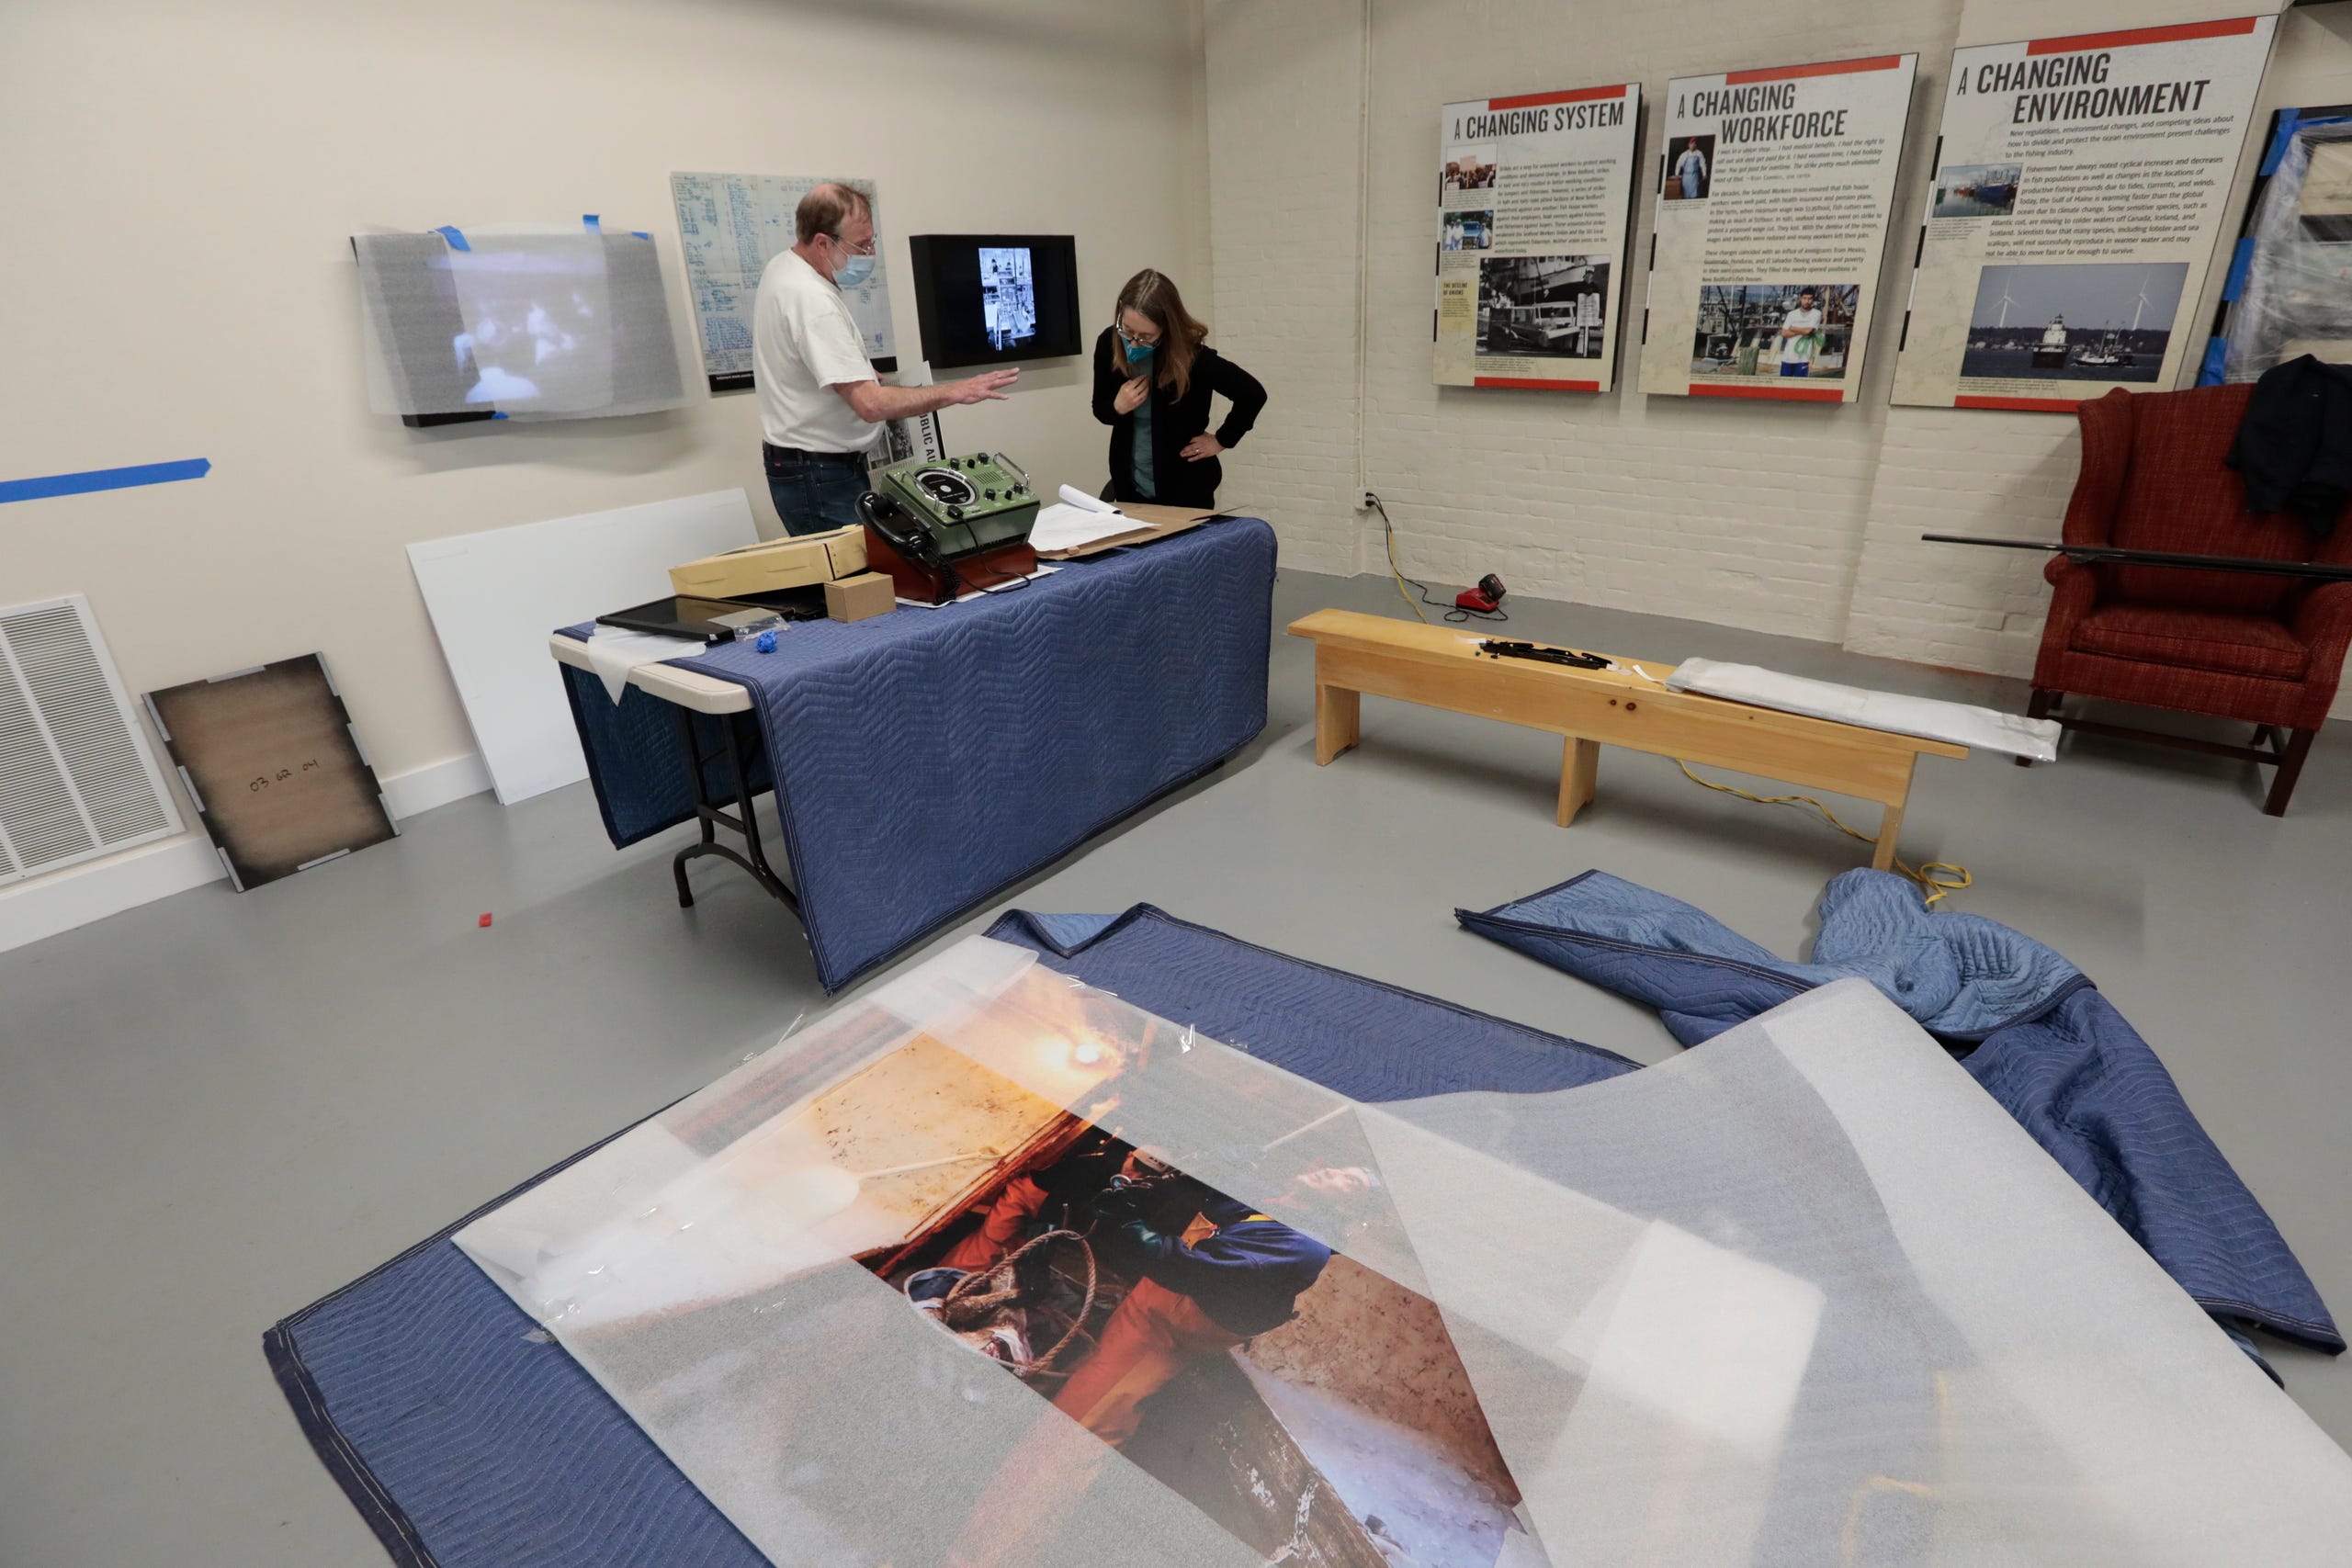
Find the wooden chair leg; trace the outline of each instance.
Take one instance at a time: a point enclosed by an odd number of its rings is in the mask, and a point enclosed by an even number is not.
[[[2313,729],[2293,729],[2278,761],[2272,787],[2263,807],[2264,814],[2275,817],[2283,816],[2317,730]]]
[[[2027,717],[2040,720],[2050,716],[2064,694],[2035,688],[2030,694]],[[2013,760],[2018,767],[2030,767],[2033,759],[2019,757]]]

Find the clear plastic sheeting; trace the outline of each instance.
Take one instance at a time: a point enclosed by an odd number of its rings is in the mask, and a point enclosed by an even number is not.
[[[2056,721],[2021,717],[1978,706],[1853,687],[1790,675],[1754,666],[1693,658],[1680,664],[1664,683],[1674,689],[1901,734],[1943,740],[2040,761],[2055,761],[2062,728]]]
[[[371,406],[380,412],[412,416],[495,413],[520,420],[621,415],[678,406],[685,400],[678,345],[657,248],[650,236],[583,228],[503,227],[466,231],[355,236],[366,319]]]
[[[2326,363],[2352,363],[2352,121],[2334,120],[2300,125],[2290,134],[2279,162],[2260,197],[2249,235],[2254,247],[2240,293],[2229,317],[2224,381],[2252,381],[2278,365],[2308,354]]]
[[[1860,981],[1821,988],[1657,1067],[1573,1090],[1361,1105],[1040,965],[1027,951],[974,937],[757,1058],[458,1233],[458,1243],[582,1361],[745,1534],[779,1563],[1021,1564],[1620,1565],[2334,1562],[2352,1533],[2352,1464],[1913,1022]],[[1006,1367],[910,1303],[900,1288],[938,1290],[945,1267],[1000,1294],[1039,1364]],[[1236,1235],[1285,1270],[1281,1314],[1203,1264]]]

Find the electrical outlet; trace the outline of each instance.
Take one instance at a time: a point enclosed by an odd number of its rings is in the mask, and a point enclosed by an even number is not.
[[[1374,491],[1366,491],[1363,494],[1359,506],[1359,511],[1369,511],[1379,507],[1379,499]]]

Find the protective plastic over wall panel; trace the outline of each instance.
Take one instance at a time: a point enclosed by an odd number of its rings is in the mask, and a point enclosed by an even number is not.
[[[594,228],[510,227],[355,236],[368,337],[370,404],[377,412],[413,417],[499,416],[519,420],[612,416],[679,406],[685,401],[678,345],[657,248],[649,235]]]
[[[2328,1562],[2352,1529],[2352,1464],[1919,1029],[1862,983],[1826,987],[1662,1066],[1573,1090],[1360,1105],[1057,973],[1022,950],[975,937],[781,1044],[459,1233],[458,1245],[580,1359],[748,1537],[780,1562],[1018,1564],[1623,1565]]]

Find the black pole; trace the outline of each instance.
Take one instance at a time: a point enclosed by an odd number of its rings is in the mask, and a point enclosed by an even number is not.
[[[2271,575],[2314,581],[2352,581],[2352,563],[2271,560],[2256,558],[2224,557],[2137,549],[2106,545],[2085,545],[1928,533],[1920,536],[1923,541],[2018,549],[2061,554],[2079,563],[2103,563]]]

